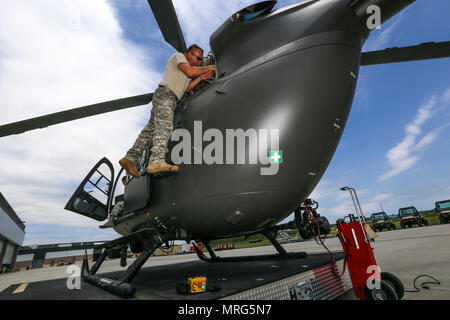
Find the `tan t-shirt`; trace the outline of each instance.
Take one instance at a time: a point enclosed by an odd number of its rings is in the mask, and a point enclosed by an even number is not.
[[[183,62],[188,63],[186,57],[181,53],[174,53],[170,58],[167,64],[164,74],[163,78],[160,83],[160,85],[167,87],[172,91],[173,91],[178,98],[179,101],[184,94],[188,86],[191,79],[186,76],[178,67],[178,64]]]

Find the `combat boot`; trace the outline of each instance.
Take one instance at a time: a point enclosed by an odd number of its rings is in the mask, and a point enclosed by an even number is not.
[[[138,178],[140,177],[139,173],[137,171],[135,162],[125,157],[119,161],[119,163],[123,169],[124,168],[128,174],[132,175],[133,177]]]
[[[163,162],[152,164],[150,164],[147,168],[147,173],[152,174],[154,174],[166,172],[176,173],[179,171],[179,167],[178,166],[169,164],[164,161]]]
[[[98,227],[101,229],[109,228],[113,228],[115,225],[113,219],[113,217],[110,217],[108,221],[104,224]]]

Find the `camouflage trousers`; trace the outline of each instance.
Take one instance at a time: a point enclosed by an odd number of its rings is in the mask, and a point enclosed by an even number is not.
[[[122,215],[124,210],[124,201],[121,201],[117,202],[111,211],[110,216],[116,218]]]
[[[142,154],[142,150],[152,147],[149,164],[159,163],[165,161],[165,156],[168,151],[167,145],[173,130],[173,125],[174,111],[177,105],[177,98],[175,94],[166,87],[159,86],[154,93],[152,102],[153,106],[150,119],[149,121],[138,136],[133,146],[127,153],[126,157],[136,162],[138,161]]]

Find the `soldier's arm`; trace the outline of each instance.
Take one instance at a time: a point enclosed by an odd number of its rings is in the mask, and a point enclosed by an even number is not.
[[[210,70],[210,72],[205,73],[191,81],[190,82],[186,90],[186,92],[190,92],[203,80],[205,80],[210,78],[214,75],[213,74]]]
[[[202,75],[210,71],[215,71],[216,69],[215,65],[206,66],[202,67],[197,67],[191,66],[187,63],[183,62],[178,64],[178,68],[188,77],[190,78],[194,78]]]

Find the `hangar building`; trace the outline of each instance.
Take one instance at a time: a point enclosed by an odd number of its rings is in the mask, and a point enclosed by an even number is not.
[[[17,257],[19,249],[23,243],[25,235],[25,227],[24,223],[17,215],[0,191],[0,272],[10,271],[13,270]]]

